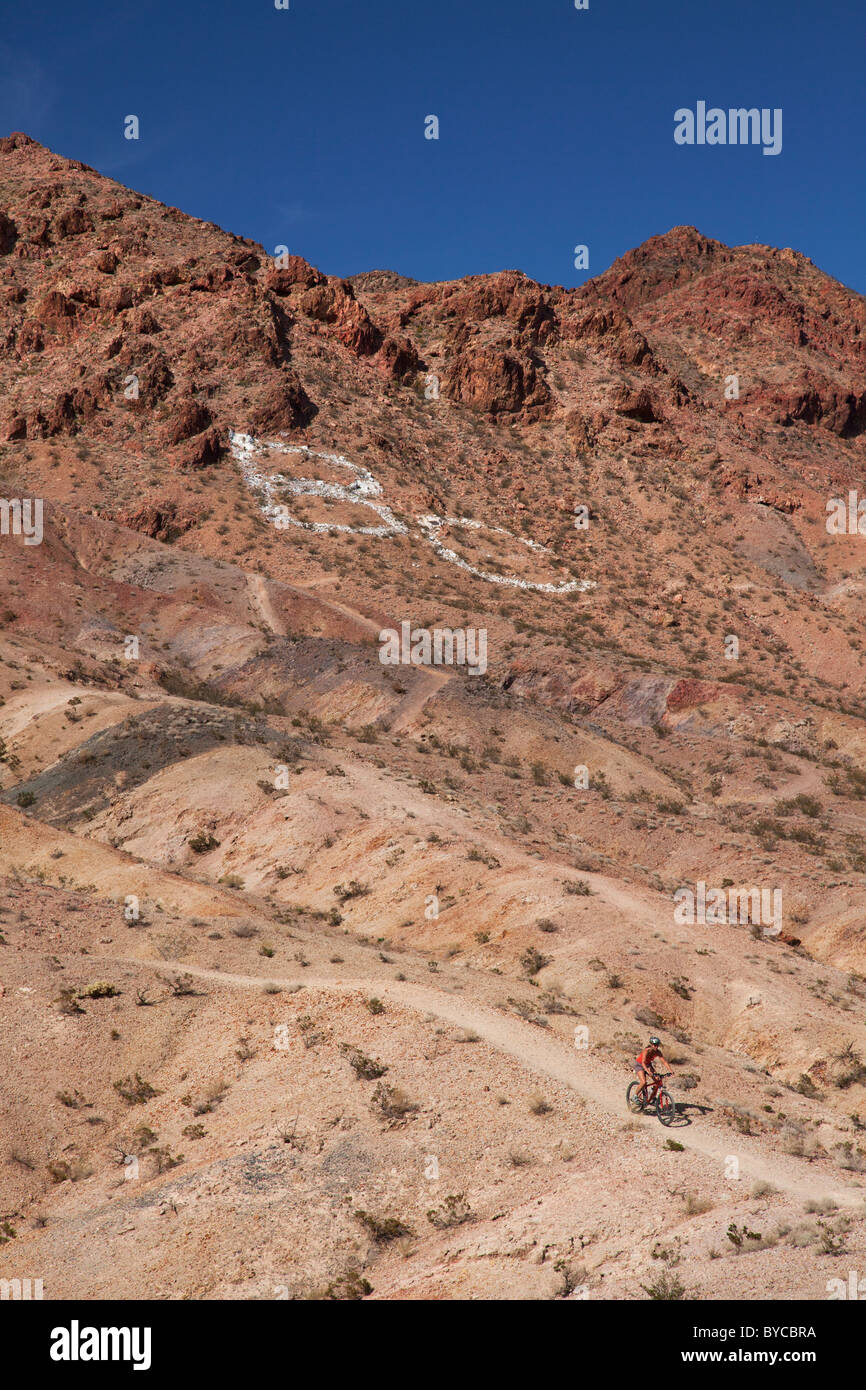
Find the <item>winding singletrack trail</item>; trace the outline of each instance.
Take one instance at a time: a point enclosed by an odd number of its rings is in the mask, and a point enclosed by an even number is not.
[[[273,606],[268,589],[268,583],[261,575],[248,574],[248,586],[252,604],[260,614],[267,627],[276,635],[285,637],[287,635],[285,626]]]
[[[397,708],[391,727],[391,733],[398,733],[411,726],[429,700],[434,697],[451,678],[449,673],[429,668],[419,672],[420,678],[415,687],[405,698]]]
[[[419,677],[415,686],[396,709],[391,732],[399,732],[411,726],[426,704],[451,679],[451,673],[431,668],[416,669]],[[277,636],[287,636],[286,628],[271,599],[269,581],[259,575],[248,573],[247,580],[251,604],[260,615],[267,627]],[[381,625],[333,599],[320,597],[318,601],[333,612],[352,620],[368,632],[378,642]]]
[[[538,1029],[515,1017],[446,992],[410,982],[386,981],[375,979],[375,993],[394,1003],[474,1032],[491,1047],[513,1058],[528,1070],[568,1086],[582,1098],[619,1117],[647,1126],[658,1126],[658,1119],[629,1117],[624,1100],[628,1076],[605,1077],[588,1064],[588,1053],[567,1049],[559,1039],[542,1035]],[[727,1135],[698,1124],[675,1127],[676,1142],[718,1164],[721,1176],[735,1149],[739,1167],[739,1181],[762,1181],[801,1199],[830,1199],[842,1207],[861,1206],[866,1198],[865,1187],[846,1187],[837,1179],[827,1178],[795,1160],[763,1151],[753,1138]],[[161,971],[172,970],[225,987],[261,990],[268,982],[285,988],[348,992],[369,990],[373,982],[362,977],[337,979],[315,977],[300,979],[249,976],[194,966],[182,961],[123,957],[124,963]]]

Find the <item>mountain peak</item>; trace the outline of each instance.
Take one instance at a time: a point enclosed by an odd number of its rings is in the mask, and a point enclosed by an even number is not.
[[[42,146],[30,136],[23,132],[15,131],[6,136],[0,137],[0,153],[8,153],[16,149],[23,148],[29,146],[44,149],[47,147]]]

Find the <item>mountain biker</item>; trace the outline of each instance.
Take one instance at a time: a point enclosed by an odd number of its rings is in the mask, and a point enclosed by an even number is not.
[[[659,1037],[651,1036],[648,1044],[637,1056],[634,1069],[640,1083],[637,1095],[643,1099],[647,1099],[647,1087],[650,1079],[656,1080],[657,1076],[654,1064],[658,1060],[667,1071],[672,1070],[661,1052],[661,1043]]]

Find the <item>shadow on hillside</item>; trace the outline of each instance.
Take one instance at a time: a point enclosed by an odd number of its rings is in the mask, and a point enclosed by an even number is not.
[[[695,1111],[700,1116],[713,1112],[714,1107],[684,1100],[675,1101],[676,1117],[672,1125],[688,1126],[693,1122],[689,1112]]]

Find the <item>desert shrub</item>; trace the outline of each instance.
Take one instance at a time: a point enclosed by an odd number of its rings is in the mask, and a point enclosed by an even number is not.
[[[564,891],[568,894],[582,896],[590,896],[592,891],[588,883],[584,880],[568,880],[563,883]]]
[[[744,1225],[740,1228],[732,1221],[727,1228],[726,1235],[738,1254],[745,1250],[759,1248],[763,1238],[761,1233],[751,1231]]]
[[[845,796],[855,799],[866,799],[866,771],[851,767],[847,767],[838,772],[833,772],[827,779],[827,785],[834,795]]]
[[[120,991],[110,982],[103,980],[97,980],[86,986],[80,993],[81,998],[97,999],[114,997],[119,995]]]
[[[519,1017],[538,1026],[549,1027],[547,1020],[533,1002],[509,997],[507,1004]]]
[[[679,1075],[670,1083],[677,1090],[688,1091],[696,1089],[700,1081],[700,1077],[694,1073],[687,1072]],[[677,1064],[672,1061],[672,1066]]]
[[[172,1155],[170,1149],[166,1146],[161,1148],[152,1148],[147,1151],[154,1160],[157,1174],[161,1174],[178,1166],[185,1160],[183,1154]]]
[[[113,1083],[114,1088],[123,1099],[129,1104],[143,1104],[159,1094],[156,1089],[136,1072],[134,1077],[126,1077]]]
[[[492,853],[483,851],[473,846],[467,853],[467,860],[474,862],[480,862],[490,869],[495,869],[500,867],[500,861]]]
[[[520,962],[521,966],[528,975],[533,976],[550,963],[551,958],[546,956],[531,945],[525,949],[520,957]]]
[[[377,1244],[385,1244],[402,1237],[415,1235],[412,1228],[398,1218],[394,1217],[380,1217],[363,1210],[356,1210],[353,1215],[367,1230]]]
[[[75,990],[71,987],[65,987],[61,989],[58,1001],[61,1014],[69,1016],[82,1014],[85,1012],[79,1004],[75,994]]]
[[[206,1114],[212,1113],[225,1097],[228,1091],[228,1084],[223,1080],[218,1080],[207,1087],[199,1099],[194,1100],[189,1096],[182,1097],[182,1103],[190,1106],[193,1113],[196,1117]]]
[[[345,902],[349,900],[369,894],[371,890],[366,884],[362,883],[353,878],[346,886],[339,884],[335,886],[333,891],[341,903]]]
[[[397,1087],[388,1085],[380,1081],[377,1085],[371,1101],[372,1109],[384,1118],[393,1121],[402,1120],[419,1109],[418,1105],[409,1100],[405,1093]]]
[[[175,976],[163,981],[168,986],[173,997],[186,997],[195,995],[196,993],[192,975],[184,974]]]
[[[845,1253],[849,1236],[848,1223],[843,1217],[834,1225],[830,1225],[822,1220],[818,1219],[818,1240],[820,1253],[835,1256]]]
[[[198,854],[204,853],[219,847],[220,842],[209,832],[204,831],[200,831],[187,841],[189,848]]]
[[[834,1153],[839,1166],[847,1171],[862,1173],[866,1171],[866,1154],[860,1149],[854,1150],[851,1141],[845,1141],[834,1148]]]
[[[355,1047],[348,1044],[341,1044],[340,1049],[347,1058],[358,1079],[369,1080],[375,1080],[384,1075],[388,1070],[387,1066],[375,1059],[371,1058]]]
[[[684,1208],[686,1215],[692,1216],[704,1214],[713,1209],[714,1203],[711,1198],[699,1196],[691,1191],[687,1191],[684,1197]]]
[[[679,1301],[684,1298],[686,1290],[680,1279],[669,1270],[665,1270],[649,1285],[640,1285],[652,1301]]]
[[[862,1083],[866,1078],[866,1066],[850,1041],[835,1057],[834,1061],[836,1065],[833,1077],[833,1084],[840,1089],[847,1089],[852,1085]]]
[[[320,1295],[322,1299],[330,1301],[359,1301],[373,1292],[373,1286],[356,1270],[349,1270],[327,1285]]]
[[[752,1198],[759,1198],[775,1194],[777,1190],[772,1184],[759,1180],[753,1184],[750,1194]]]
[[[450,1229],[471,1220],[473,1214],[463,1192],[446,1196],[443,1203],[437,1208],[427,1210],[427,1220],[438,1229]]]
[[[660,1015],[653,1010],[647,1007],[641,1007],[634,1011],[634,1017],[636,1021],[654,1029],[662,1028],[663,1022]]]
[[[803,1072],[792,1088],[796,1092],[805,1097],[811,1099],[816,1099],[820,1098],[820,1092],[809,1075]]]
[[[802,793],[790,799],[778,801],[774,808],[776,814],[783,816],[796,812],[812,818],[817,818],[822,812],[822,805],[815,797]]]
[[[539,1009],[546,1014],[565,1016],[577,1016],[578,1010],[566,999],[562,998],[558,988],[552,988],[544,993],[539,1002]]]

